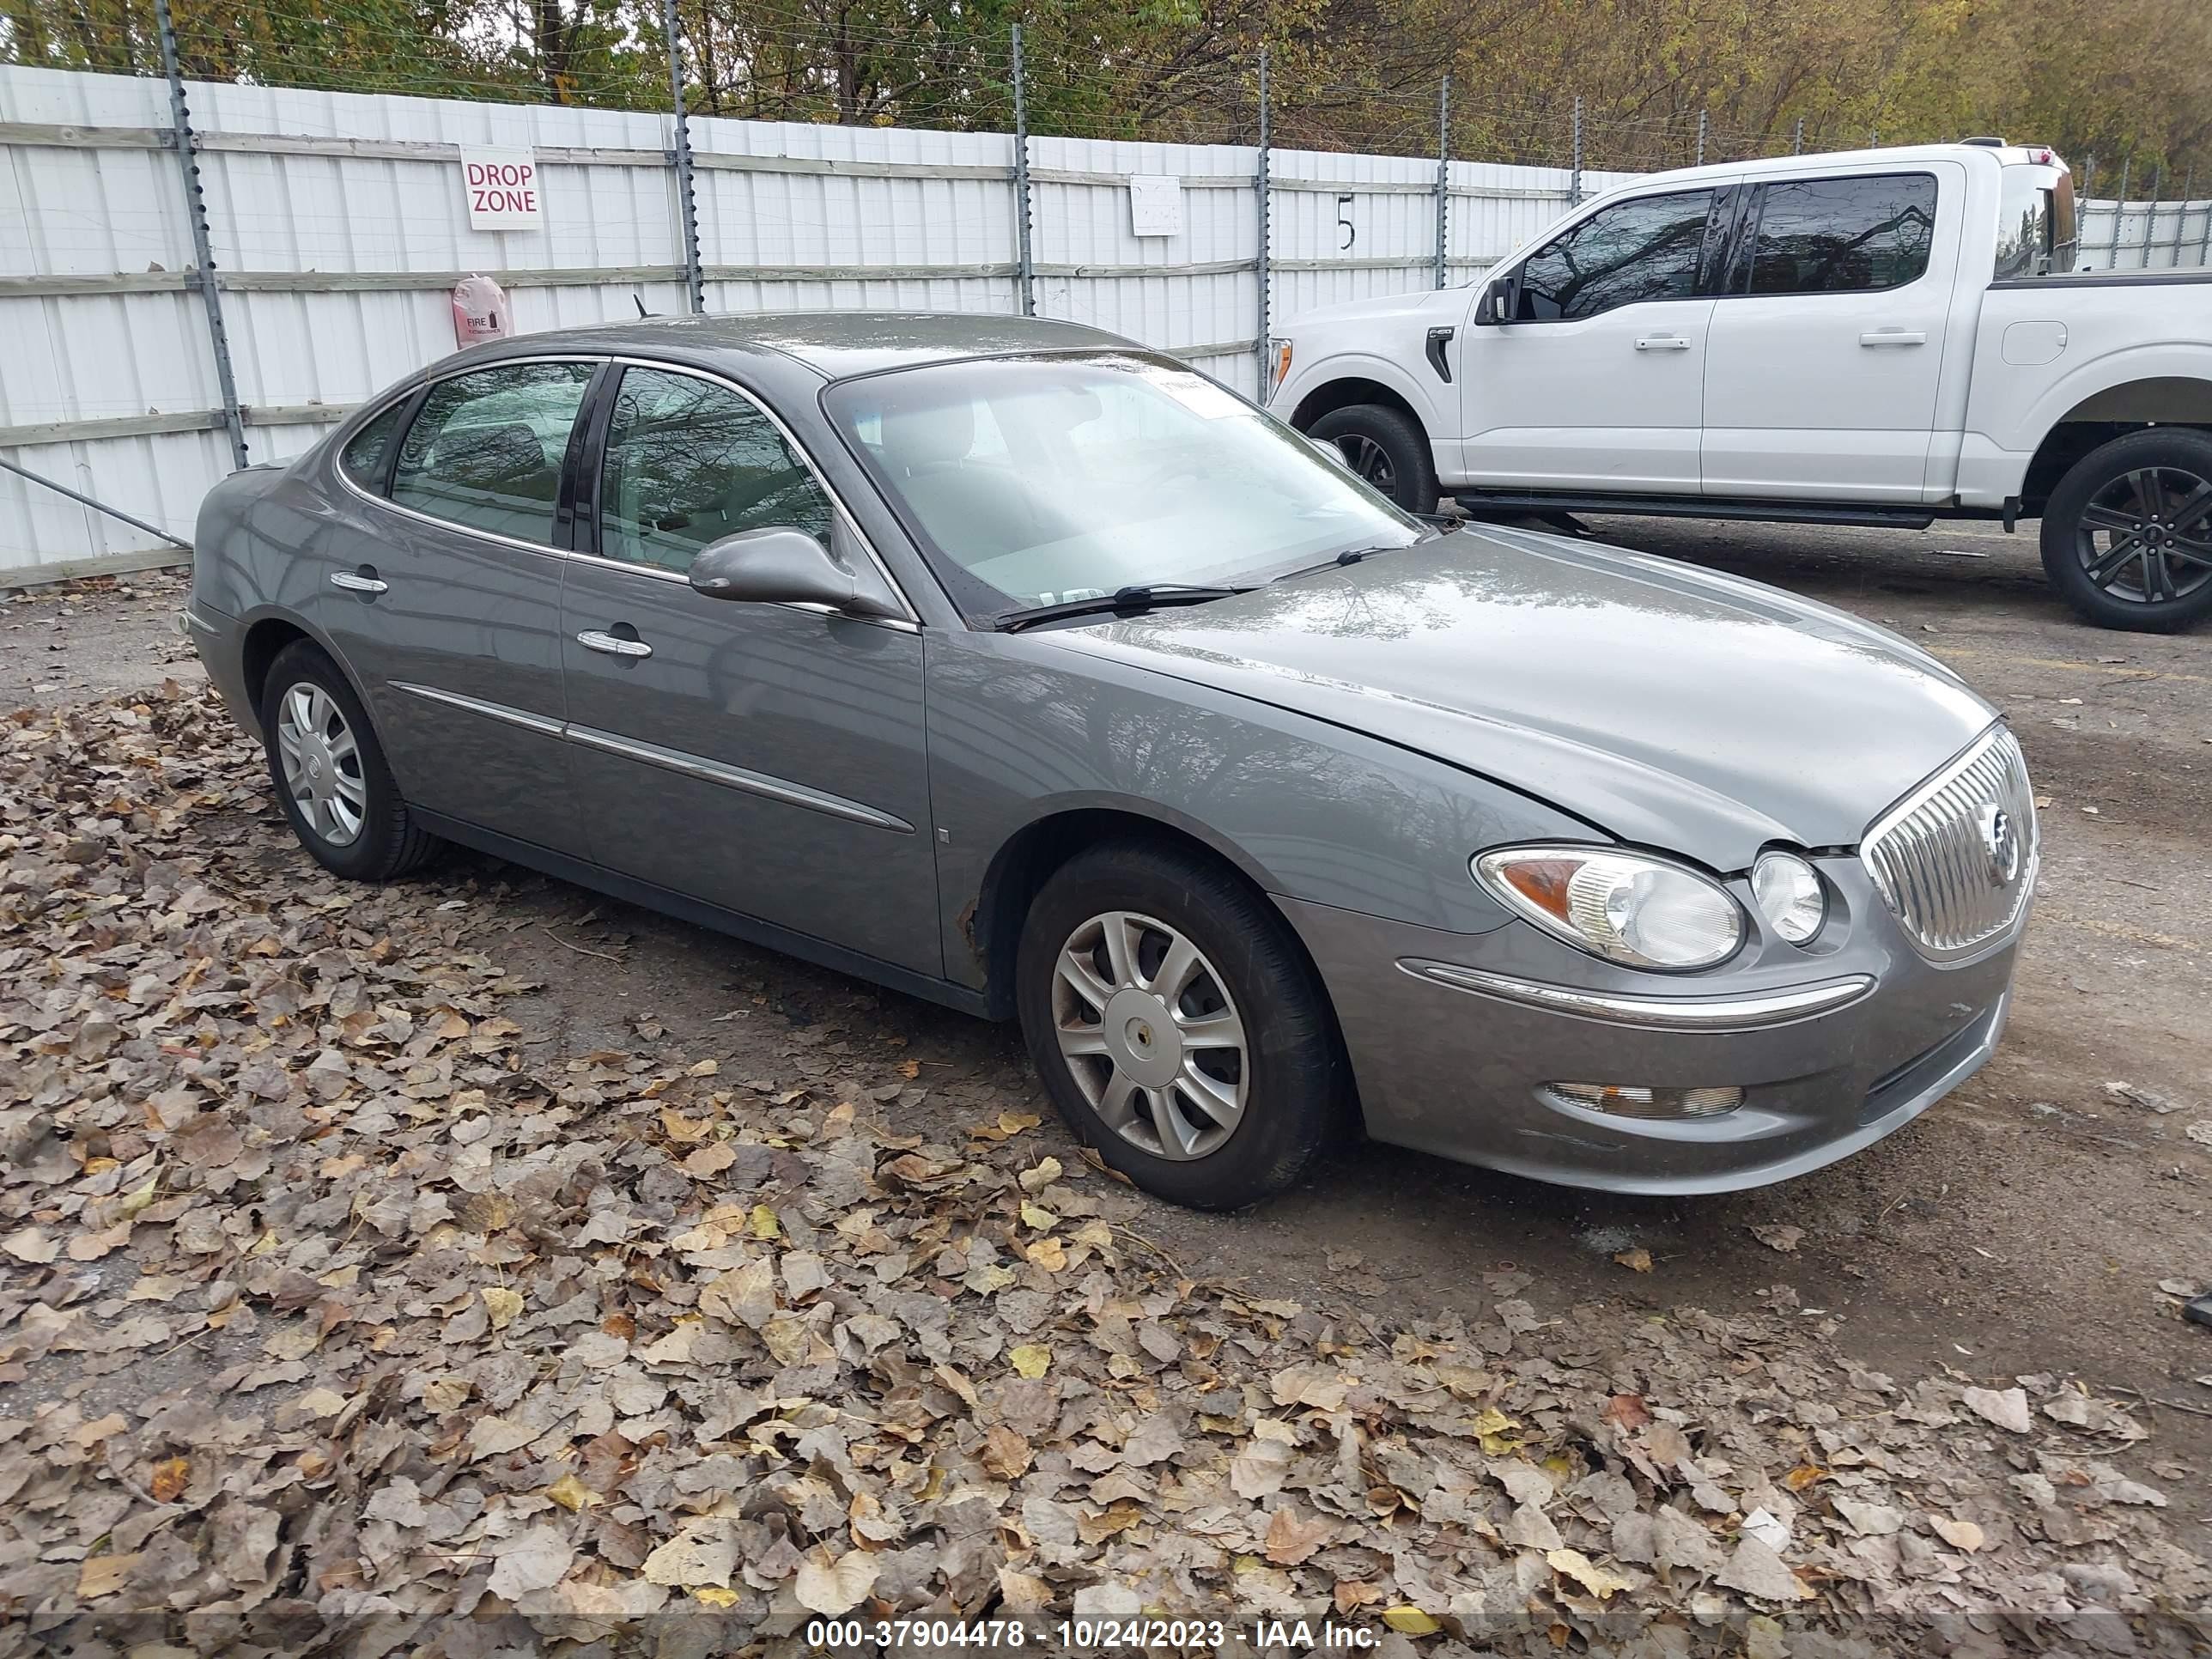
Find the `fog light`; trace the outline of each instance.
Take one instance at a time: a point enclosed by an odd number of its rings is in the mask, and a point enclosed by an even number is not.
[[[1622,1116],[1642,1119],[1671,1119],[1711,1117],[1731,1111],[1743,1104],[1744,1092],[1741,1087],[1709,1087],[1684,1089],[1557,1082],[1544,1085],[1547,1091],[1560,1102]]]

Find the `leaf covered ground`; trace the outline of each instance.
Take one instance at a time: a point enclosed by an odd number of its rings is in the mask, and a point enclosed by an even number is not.
[[[2161,1455],[2154,1425],[2063,1377],[1884,1376],[1856,1367],[1779,1291],[1769,1318],[1635,1314],[1613,1303],[1554,1308],[1523,1273],[1492,1273],[1488,1318],[1436,1317],[1414,1279],[1347,1307],[1269,1300],[1187,1277],[1146,1240],[1147,1200],[1042,1139],[1040,1101],[1011,1097],[952,1132],[912,1133],[914,1087],[895,1059],[798,1027],[763,1045],[678,1044],[646,1021],[629,1050],[570,1054],[528,1025],[528,985],[435,876],[379,890],[333,881],[290,847],[258,756],[209,693],[164,695],[0,721],[0,1656],[799,1652],[813,1617],[1029,1620],[1046,1648],[1066,1616],[1336,1620],[1401,1653],[2199,1652],[2212,1638],[2212,1569],[2165,1524],[2169,1490],[2204,1474]]]

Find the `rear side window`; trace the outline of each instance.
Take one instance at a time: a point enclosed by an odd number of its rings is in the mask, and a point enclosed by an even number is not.
[[[1936,181],[1931,174],[1914,173],[1791,181],[1765,185],[1754,207],[1757,230],[1751,239],[1748,274],[1741,291],[1767,295],[1865,292],[1899,287],[1918,279],[1928,268],[1937,197]]]
[[[795,527],[827,541],[833,515],[825,494],[770,419],[750,399],[727,386],[689,375],[632,367],[625,369],[607,432],[599,500],[601,550],[608,557],[682,574],[703,546],[740,532],[771,527]]]
[[[1690,298],[1697,293],[1700,257],[1714,192],[1705,190],[1636,198],[1599,211],[1543,246],[1524,262],[1518,276],[1515,320],[1560,320],[1590,316],[1632,302]]]
[[[353,483],[373,493],[381,493],[386,473],[390,447],[408,399],[403,398],[374,418],[352,437],[341,453],[340,466]]]
[[[524,541],[550,544],[562,462],[575,416],[594,368],[588,363],[526,363],[508,365],[458,375],[434,386],[401,444],[391,494],[392,501],[464,526]]]

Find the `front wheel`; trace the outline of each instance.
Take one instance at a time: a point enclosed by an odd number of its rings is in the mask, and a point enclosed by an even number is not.
[[[2174,631],[2212,613],[2212,434],[2190,428],[2151,428],[2124,435],[2094,450],[2063,476],[2047,503],[2041,526],[2041,554],[2053,587],[2086,619],[2103,627],[2143,631]]]
[[[1308,430],[1311,439],[1333,445],[1343,456],[1347,468],[1407,512],[1425,514],[1435,512],[1440,491],[1429,442],[1419,423],[1398,408],[1369,403],[1332,410],[1316,420]]]
[[[1031,905],[1018,951],[1016,1002],[1030,1055],[1063,1117],[1106,1163],[1153,1194],[1199,1209],[1236,1209],[1280,1192],[1298,1179],[1328,1144],[1348,1095],[1348,1073],[1322,988],[1286,924],[1263,897],[1231,872],[1194,852],[1134,843],[1106,845],[1079,854],[1051,877]]]

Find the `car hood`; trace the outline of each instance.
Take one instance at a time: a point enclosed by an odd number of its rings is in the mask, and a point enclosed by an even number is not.
[[[1996,714],[1940,662],[1889,632],[1768,587],[1628,551],[1537,533],[1485,526],[1212,603],[1030,636],[1238,694],[1426,753],[1543,800],[1624,841],[1682,853],[1724,872],[1747,867],[1762,846],[1778,840],[1812,848],[1854,847],[1872,819],[1988,728]]]
[[[1455,320],[1465,314],[1474,298],[1469,288],[1462,285],[1437,289],[1420,289],[1342,301],[1300,312],[1288,319],[1284,330],[1293,336],[1309,325],[1355,321],[1366,322],[1391,318],[1428,318],[1437,320]]]

